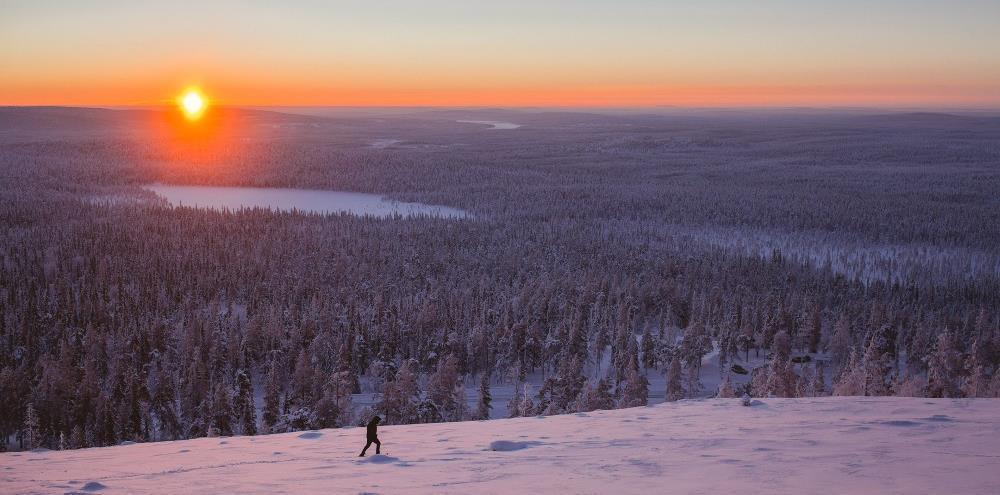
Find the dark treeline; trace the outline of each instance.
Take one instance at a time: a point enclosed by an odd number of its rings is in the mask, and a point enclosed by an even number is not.
[[[376,125],[360,119],[341,143],[322,140],[346,123],[262,135],[197,150],[121,135],[6,140],[0,147],[2,240],[0,258],[0,436],[17,438],[16,447],[74,448],[118,443],[342,426],[377,411],[390,423],[445,421],[489,417],[491,382],[517,387],[508,409],[512,415],[546,414],[647,404],[649,373],[667,374],[667,400],[703,395],[917,395],[935,397],[1000,395],[1000,322],[997,135],[968,128],[937,130],[836,123],[768,127],[719,121],[689,131],[666,119],[557,116],[525,115],[537,128],[488,132],[440,120]],[[466,208],[474,219],[376,218],[247,210],[222,212],[167,207],[136,186],[151,181],[329,188],[385,193],[397,198]],[[801,242],[786,249],[746,249],[729,236],[815,232],[824,243],[904,247],[852,265],[828,262]],[[715,351],[725,376],[718,392],[701,390],[701,359]],[[402,146],[369,150],[367,139],[387,136],[404,138]],[[372,412],[352,405],[352,393],[377,392]],[[479,406],[467,406],[464,389],[479,381]],[[520,386],[536,371],[547,377],[535,391]],[[747,384],[731,382],[729,369],[751,373]],[[606,377],[590,372],[609,355],[611,365]],[[730,363],[765,358],[753,371]]]

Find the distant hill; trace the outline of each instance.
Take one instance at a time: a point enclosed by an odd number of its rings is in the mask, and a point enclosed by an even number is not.
[[[26,107],[0,107],[0,129],[65,128],[71,128],[115,126],[125,125],[148,117],[152,111],[137,109],[118,109],[75,107],[45,106],[28,106]]]
[[[971,115],[931,112],[903,112],[901,113],[894,113],[858,116],[849,117],[853,121],[859,123],[906,126],[933,127],[972,126],[983,125],[1000,127],[1000,117],[993,116]]]
[[[76,131],[87,132],[134,128],[159,118],[177,116],[173,107],[151,108],[107,108],[44,106],[0,106],[0,131]],[[277,124],[297,122],[304,123],[323,121],[322,117],[292,114],[269,110],[253,109],[234,107],[217,107],[212,109],[215,114],[230,118],[236,117],[255,123],[270,123]]]

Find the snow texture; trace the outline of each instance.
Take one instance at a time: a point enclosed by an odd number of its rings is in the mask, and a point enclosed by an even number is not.
[[[384,454],[357,458],[366,433],[361,427],[322,431],[320,437],[308,436],[314,432],[231,438],[223,445],[215,438],[66,451],[8,453],[0,455],[0,493],[269,493],[761,493],[903,493],[910,495],[929,493],[996,494],[1000,461],[995,441],[1000,430],[1000,400],[964,400],[882,397],[830,397],[810,399],[763,399],[761,407],[741,407],[739,399],[690,400],[638,408],[567,415],[502,420],[381,427]]]

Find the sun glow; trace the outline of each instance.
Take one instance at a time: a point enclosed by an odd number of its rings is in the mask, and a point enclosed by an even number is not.
[[[205,98],[197,88],[189,88],[182,93],[178,100],[179,107],[188,120],[197,120],[201,118],[205,111],[207,106],[207,102]]]

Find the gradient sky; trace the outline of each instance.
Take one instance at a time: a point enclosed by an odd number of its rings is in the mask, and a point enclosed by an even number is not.
[[[689,106],[838,106],[842,105],[1000,107],[1000,0],[909,1],[709,0],[528,1],[420,0],[205,2],[0,0],[0,104],[141,105],[171,102],[183,87],[197,83],[216,103],[258,105],[308,105]]]

